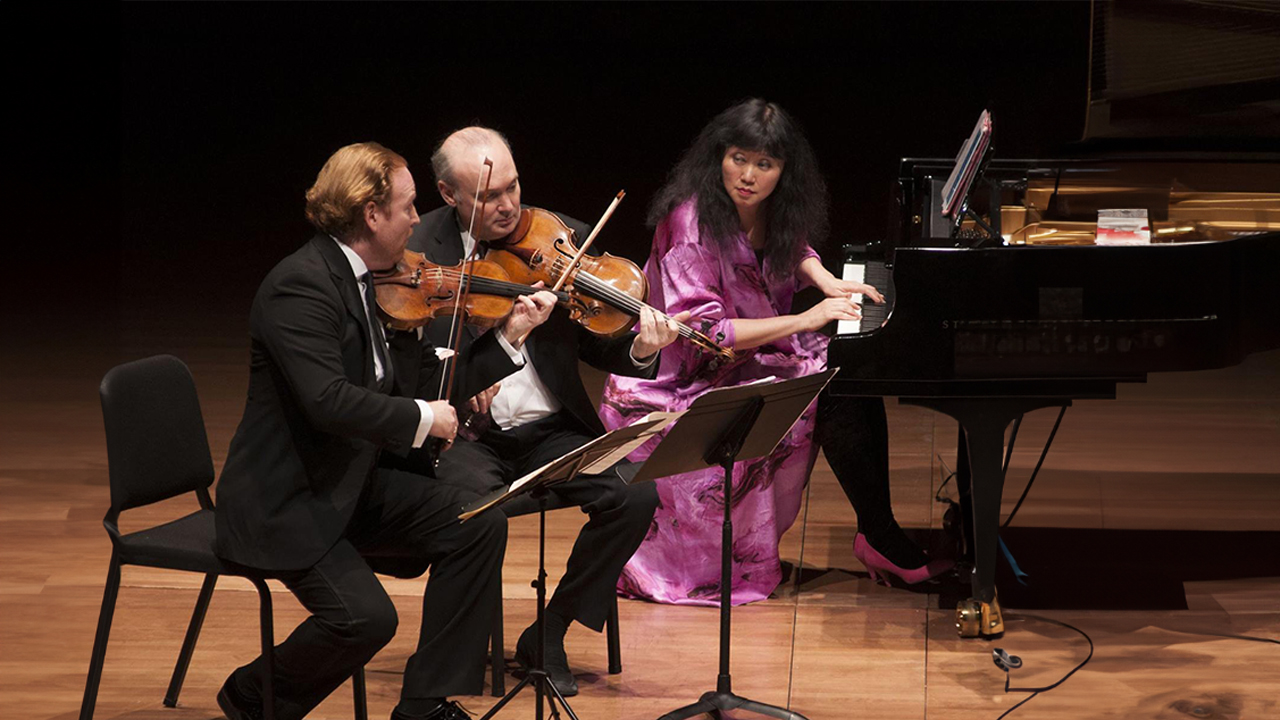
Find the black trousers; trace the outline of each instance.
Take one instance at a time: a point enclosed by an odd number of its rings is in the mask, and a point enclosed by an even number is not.
[[[417,649],[405,667],[402,698],[426,698],[483,693],[484,664],[487,657],[487,640],[501,596],[501,565],[506,545],[506,518],[500,513],[483,514],[464,523],[453,522],[460,508],[478,496],[464,488],[400,470],[378,468],[366,486],[345,537],[312,567],[281,579],[311,615],[275,648],[276,717],[285,720],[302,718],[391,640],[398,626],[395,607],[372,570],[368,558],[401,559],[430,566]],[[235,671],[235,680],[244,694],[258,698],[261,657]]]
[[[639,465],[624,461],[602,474],[585,476],[552,487],[547,509],[578,506],[591,517],[575,541],[564,574],[547,609],[597,631],[602,630],[621,571],[649,531],[658,502],[656,486],[652,483],[628,485],[625,480],[634,477]],[[576,424],[562,413],[506,431],[489,428],[475,443],[460,439],[440,457],[439,474],[450,482],[464,482],[469,490],[482,494],[489,494],[594,438],[577,429]],[[538,502],[526,494],[502,506],[509,517],[538,511]]]
[[[825,389],[819,398],[815,430],[815,435],[831,468],[857,515],[859,530],[873,541],[893,532],[897,527],[891,504],[889,479],[887,419],[883,399],[879,397],[855,397],[833,396]]]

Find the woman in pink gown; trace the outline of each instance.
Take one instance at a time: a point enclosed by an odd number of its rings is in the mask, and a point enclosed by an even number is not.
[[[849,299],[853,292],[881,301],[875,288],[834,278],[812,248],[827,232],[827,193],[811,148],[792,119],[778,106],[755,98],[731,107],[711,121],[673,170],[649,213],[656,230],[647,266],[651,304],[672,314],[690,311],[699,330],[735,350],[738,359],[727,364],[680,341],[663,349],[658,377],[649,381],[612,375],[606,386],[600,414],[609,428],[623,426],[655,410],[683,410],[703,391],[772,376],[781,379],[810,374],[826,368],[827,338],[816,332],[833,320],[857,319],[859,307]],[[777,542],[794,521],[820,444],[859,517],[855,553],[878,579],[892,574],[914,583],[944,571],[948,565],[928,559],[895,522],[889,502],[886,423],[881,399],[837,399],[825,395],[806,411],[772,455],[736,465],[730,509],[734,527],[732,602],[738,604],[766,598],[782,579]],[[658,480],[660,503],[650,532],[619,578],[619,590],[624,595],[669,603],[716,605],[720,586],[720,539],[724,500],[722,471],[711,469]],[[789,314],[794,292],[812,284],[828,297],[802,314]],[[657,444],[656,438],[630,457],[644,460]]]

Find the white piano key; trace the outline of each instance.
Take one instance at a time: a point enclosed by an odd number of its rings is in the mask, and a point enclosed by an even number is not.
[[[865,283],[866,265],[859,263],[844,263],[842,273],[842,280]],[[851,334],[861,332],[860,321],[840,320],[837,324],[837,334]],[[853,293],[850,298],[861,306],[863,302],[863,297],[861,293]]]

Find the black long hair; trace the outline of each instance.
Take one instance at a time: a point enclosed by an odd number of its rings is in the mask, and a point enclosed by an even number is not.
[[[785,110],[758,97],[738,103],[722,112],[707,124],[670,172],[666,183],[656,196],[649,210],[648,224],[655,228],[674,208],[696,195],[700,234],[723,247],[742,230],[734,203],[724,188],[721,169],[723,157],[730,146],[767,154],[785,162],[778,184],[766,202],[766,257],[775,273],[790,273],[795,271],[805,242],[816,249],[825,240],[829,226],[827,189],[812,149],[799,126]]]

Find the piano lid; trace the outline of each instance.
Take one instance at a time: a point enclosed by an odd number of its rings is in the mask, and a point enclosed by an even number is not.
[[[1280,5],[1270,0],[1184,0],[1155,3],[1100,1],[1093,3],[1088,110],[1083,139],[1101,148],[1114,138],[1141,139],[1170,142],[1178,147],[1259,149],[1258,139],[1280,140]]]

